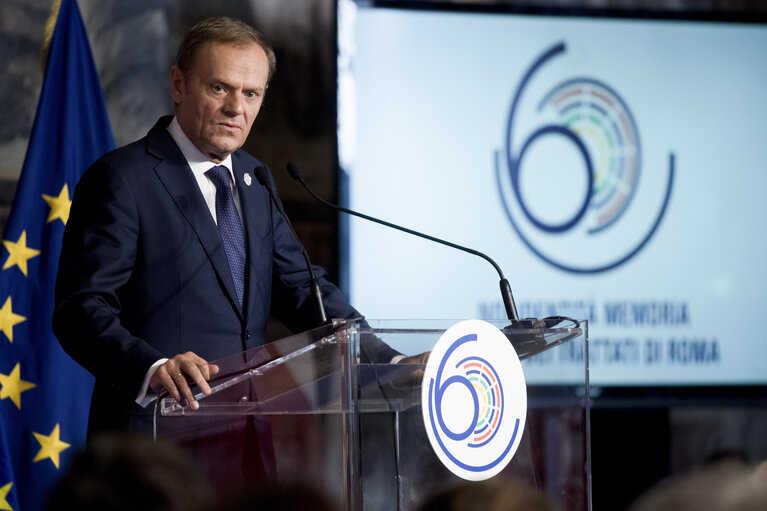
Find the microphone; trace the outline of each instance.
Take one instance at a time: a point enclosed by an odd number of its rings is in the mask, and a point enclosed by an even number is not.
[[[286,214],[281,207],[275,196],[270,183],[269,173],[263,165],[258,165],[254,170],[258,182],[266,188],[272,201],[289,230],[306,262],[310,277],[310,292],[315,306],[314,310],[315,314],[315,318],[320,325],[325,325],[329,323],[324,307],[322,296],[318,281],[314,273],[308,254],[293,228]]]
[[[513,326],[519,326],[528,327],[528,325],[522,325],[518,316],[510,285],[497,263],[488,256],[476,250],[469,248],[416,231],[382,220],[333,204],[316,195],[306,183],[298,166],[293,162],[287,163],[287,169],[293,179],[298,181],[307,191],[311,196],[323,204],[338,211],[355,216],[389,227],[441,244],[478,256],[489,262],[496,270],[500,278],[500,289],[508,319],[511,320]],[[529,320],[522,320],[526,323]]]

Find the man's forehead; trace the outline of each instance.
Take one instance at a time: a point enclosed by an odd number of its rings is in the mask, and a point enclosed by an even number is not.
[[[224,67],[235,65],[239,67],[258,68],[265,67],[268,71],[268,60],[265,52],[261,46],[254,42],[246,45],[231,43],[214,41],[210,41],[203,44],[196,53],[190,64],[189,73],[199,68]]]
[[[243,44],[228,42],[212,41],[208,41],[202,44],[197,54],[198,57],[204,56],[208,57],[216,55],[216,58],[222,54],[240,54],[238,55],[251,54],[266,59],[266,53],[264,49],[255,42],[248,44]]]

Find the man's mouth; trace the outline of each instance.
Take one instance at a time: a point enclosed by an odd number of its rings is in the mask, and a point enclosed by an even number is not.
[[[238,125],[229,123],[222,122],[222,123],[217,124],[221,127],[228,131],[237,131],[241,129]]]

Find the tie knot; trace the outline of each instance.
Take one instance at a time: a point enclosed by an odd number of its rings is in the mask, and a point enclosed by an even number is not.
[[[215,166],[204,173],[213,182],[217,189],[225,188],[230,189],[229,183],[230,185],[229,170],[224,166]]]

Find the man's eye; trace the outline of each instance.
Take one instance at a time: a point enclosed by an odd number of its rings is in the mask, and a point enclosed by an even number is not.
[[[221,85],[215,85],[211,88],[216,92],[222,92],[224,91],[224,87]]]

